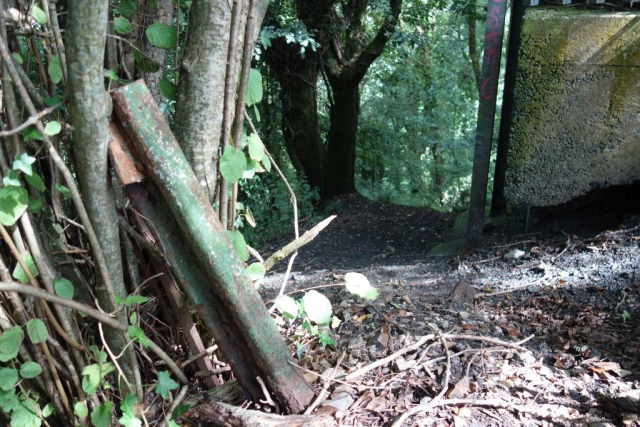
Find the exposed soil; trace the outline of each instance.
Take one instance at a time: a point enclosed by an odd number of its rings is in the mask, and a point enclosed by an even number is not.
[[[339,425],[391,425],[398,416],[419,404],[426,405],[404,424],[432,426],[539,425],[640,425],[640,202],[638,186],[605,191],[562,207],[531,212],[527,230],[519,214],[504,218],[487,227],[482,243],[474,248],[466,247],[454,255],[432,256],[427,254],[436,244],[453,240],[454,216],[421,209],[388,205],[353,196],[339,199],[338,218],[297,256],[286,292],[319,286],[343,284],[345,272],[363,273],[380,291],[380,297],[371,304],[350,295],[342,285],[316,289],[331,299],[339,325],[330,331],[337,344],[324,349],[313,337],[295,338],[299,321],[283,328],[303,368],[326,376],[343,351],[346,355],[329,390],[329,398],[317,410],[333,414]],[[436,334],[423,344],[354,379],[345,376],[409,346],[428,334]],[[262,292],[266,300],[274,297],[281,283],[286,261],[267,277]],[[305,373],[319,391],[325,383],[315,374]],[[271,250],[279,249],[287,240],[272,243]],[[445,383],[450,391],[437,398]],[[517,348],[512,344],[534,336]],[[449,350],[450,363],[446,359],[443,342]],[[477,336],[499,340],[492,343]]]

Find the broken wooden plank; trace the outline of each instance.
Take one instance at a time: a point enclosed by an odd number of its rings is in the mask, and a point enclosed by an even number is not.
[[[161,112],[143,82],[136,82],[112,92],[115,112],[132,143],[139,160],[145,167],[145,171],[157,187],[179,229],[178,238],[185,249],[190,249],[194,256],[181,261],[192,264],[191,270],[199,270],[207,280],[188,281],[185,290],[206,326],[211,329],[219,347],[245,391],[252,400],[257,401],[264,398],[264,392],[257,377],[262,378],[270,394],[287,412],[298,413],[304,410],[313,397],[313,392],[293,366],[291,356],[264,304],[249,278],[243,263],[236,254],[207,197],[204,193]],[[185,256],[181,252],[176,258]]]

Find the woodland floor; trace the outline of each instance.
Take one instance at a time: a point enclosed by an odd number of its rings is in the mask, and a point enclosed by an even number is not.
[[[342,286],[317,289],[332,300],[335,314],[342,322],[335,330],[336,347],[322,348],[316,341],[304,341],[301,350],[291,343],[302,366],[316,374],[305,374],[319,391],[325,382],[317,374],[329,374],[343,351],[346,355],[329,390],[329,398],[316,411],[333,414],[339,425],[390,426],[399,415],[421,403],[435,405],[412,416],[404,425],[439,426],[640,425],[640,210],[637,187],[613,192],[617,197],[532,212],[526,231],[519,215],[499,219],[487,227],[482,243],[474,248],[467,247],[454,254],[429,255],[429,250],[439,243],[455,240],[454,216],[423,209],[389,205],[350,195],[332,204],[338,216],[313,242],[299,252],[286,292],[322,285],[341,284],[346,272],[362,272],[380,291],[380,299],[369,305],[349,295]],[[355,379],[345,379],[345,375],[401,350],[435,331],[441,331],[424,344]],[[274,297],[281,284],[286,261],[267,277],[262,293],[266,301]],[[434,399],[446,382],[448,390],[436,405]],[[272,251],[287,243],[285,239],[271,244]],[[515,349],[512,344],[533,335],[530,339]],[[479,341],[476,337],[491,337],[501,342]],[[295,327],[282,331],[291,339]],[[449,349],[449,364],[442,343]]]

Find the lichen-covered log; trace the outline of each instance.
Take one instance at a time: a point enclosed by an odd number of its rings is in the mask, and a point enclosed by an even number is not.
[[[290,354],[247,274],[244,265],[237,256],[208,199],[171,132],[166,121],[143,82],[136,82],[113,92],[114,108],[148,174],[161,193],[178,225],[180,239],[193,255],[177,254],[185,262],[190,263],[204,275],[203,279],[190,281],[185,290],[207,327],[211,329],[223,354],[233,367],[234,373],[250,398],[256,401],[265,397],[256,377],[261,377],[273,398],[289,412],[297,413],[303,410],[313,397],[313,392],[293,366]]]

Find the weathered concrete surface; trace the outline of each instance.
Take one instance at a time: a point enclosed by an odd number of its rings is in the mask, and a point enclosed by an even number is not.
[[[510,141],[505,195],[512,202],[543,206],[559,204],[581,195],[596,187],[629,183],[640,179],[640,13],[599,13],[561,9],[534,9],[527,12],[524,19],[516,80],[514,118]]]

